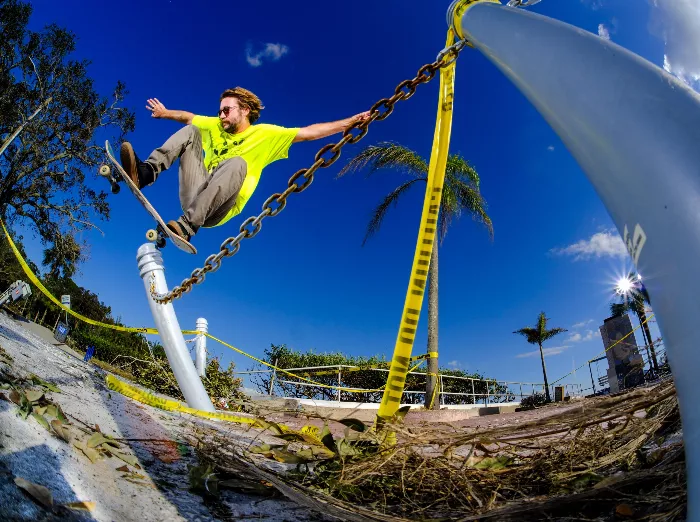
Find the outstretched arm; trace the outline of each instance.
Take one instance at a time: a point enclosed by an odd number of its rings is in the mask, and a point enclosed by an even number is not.
[[[357,121],[362,121],[367,119],[370,113],[367,111],[345,119],[332,122],[315,124],[306,127],[300,128],[293,142],[309,141],[323,138],[344,131]]]
[[[185,111],[169,110],[157,99],[148,99],[146,108],[151,111],[153,118],[164,118],[180,122],[187,125],[191,124],[195,114]]]

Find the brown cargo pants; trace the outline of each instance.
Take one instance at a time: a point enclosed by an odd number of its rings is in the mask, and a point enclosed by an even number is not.
[[[237,157],[231,158],[219,163],[209,175],[204,165],[201,131],[193,125],[188,125],[174,134],[160,147],[154,150],[146,161],[153,167],[156,177],[163,171],[168,169],[179,157],[179,196],[184,217],[187,222],[183,223],[182,218],[177,220],[196,233],[201,226],[210,227],[218,224],[234,206],[247,172],[247,165],[244,159]]]

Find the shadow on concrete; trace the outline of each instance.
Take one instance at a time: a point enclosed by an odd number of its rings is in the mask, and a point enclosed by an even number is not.
[[[9,522],[40,521],[75,521],[79,522],[96,520],[88,514],[71,510],[59,505],[71,502],[76,502],[80,501],[64,477],[56,471],[61,468],[60,460],[50,448],[43,444],[22,451],[0,456],[0,497],[2,501],[0,505],[0,520]],[[45,487],[52,493],[55,506],[53,512],[43,507],[14,483],[16,476]]]
[[[96,372],[90,374],[95,387],[99,392],[107,410],[125,438],[142,440],[130,440],[127,445],[137,457],[143,469],[137,472],[149,476],[163,496],[178,512],[186,520],[211,521],[224,520],[237,520],[235,514],[221,501],[203,498],[190,492],[189,471],[191,467],[199,465],[198,459],[186,444],[180,444],[180,435],[171,431],[153,416],[162,416],[160,420],[172,414],[168,412],[158,412],[150,413],[140,404],[116,392],[112,392],[106,387],[104,378],[108,373],[98,368]],[[174,422],[179,424],[186,420],[174,418]]]
[[[67,384],[79,379],[87,391],[90,387],[89,380],[102,403],[103,411],[110,416],[114,423],[109,430],[114,429],[125,439],[131,439],[124,442],[138,459],[141,467],[137,472],[150,478],[156,486],[161,499],[166,501],[186,521],[219,521],[240,520],[244,518],[261,518],[276,522],[284,520],[298,520],[297,513],[304,520],[323,520],[322,516],[309,516],[308,511],[287,500],[283,500],[283,508],[277,499],[268,505],[269,498],[238,493],[228,490],[221,491],[220,499],[205,498],[190,492],[189,469],[199,464],[197,457],[182,438],[184,424],[194,422],[188,417],[181,417],[174,413],[152,409],[107,388],[105,381],[106,371],[89,363],[84,362],[82,356],[71,350],[54,344],[51,330],[32,323],[13,323],[5,329],[11,334],[21,337],[14,329],[27,328],[26,346],[34,350],[45,350],[43,343],[52,344],[73,357],[74,368],[64,367],[70,378],[66,379],[56,378],[56,373],[50,380],[60,385],[62,381]],[[35,447],[16,458],[30,460],[45,467],[44,477],[53,477],[61,466],[55,462],[58,457],[45,448],[51,458],[46,458]],[[7,513],[0,509],[0,521],[11,520],[55,520],[51,518],[35,518],[38,512],[34,509],[31,513],[17,515],[3,506]],[[57,484],[49,484],[27,477],[22,477],[53,489]],[[68,487],[62,477],[56,476],[61,488]],[[14,407],[11,403],[0,401],[0,407]],[[78,373],[78,367],[85,368],[78,377],[72,373]],[[88,517],[62,520],[93,520]],[[144,519],[148,519],[154,513],[144,513]],[[0,498],[4,498],[4,492],[0,488]],[[38,343],[34,336],[39,337],[43,344]],[[163,504],[159,504],[155,509],[163,509]],[[7,457],[0,457],[1,463]],[[90,419],[80,419],[89,423]],[[20,518],[7,518],[11,515]],[[13,481],[9,487],[15,487]]]
[[[8,329],[3,326],[0,326],[0,335],[17,342],[24,343],[30,342],[24,337],[11,330]]]

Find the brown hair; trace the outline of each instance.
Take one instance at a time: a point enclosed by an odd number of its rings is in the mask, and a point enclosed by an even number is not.
[[[236,87],[234,88],[225,90],[220,97],[220,101],[229,97],[236,98],[242,108],[246,108],[249,110],[248,119],[251,124],[258,120],[260,116],[260,112],[264,107],[260,99],[255,94],[248,90],[240,87]]]

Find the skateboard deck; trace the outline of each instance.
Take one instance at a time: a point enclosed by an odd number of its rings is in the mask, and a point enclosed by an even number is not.
[[[197,254],[196,248],[188,242],[170,231],[170,230],[154,208],[124,170],[120,163],[116,158],[108,140],[105,140],[105,149],[108,157],[116,169],[119,175],[146,210],[157,223],[156,229],[147,230],[146,237],[149,241],[156,243],[157,248],[165,248],[165,237],[169,238],[179,249],[191,254]],[[100,169],[100,175],[107,177],[111,174],[102,169],[104,167],[110,168],[104,164]]]

